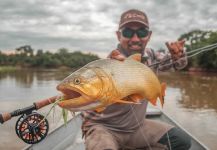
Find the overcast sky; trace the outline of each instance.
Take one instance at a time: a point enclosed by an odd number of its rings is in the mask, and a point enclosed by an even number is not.
[[[217,0],[205,0],[203,1],[195,0],[116,0],[47,0],[0,0],[0,50],[5,50],[14,49],[20,46],[27,45],[31,45],[33,49],[56,50],[63,47],[72,50],[90,51],[97,54],[102,57],[115,48],[118,42],[116,38],[115,32],[118,28],[118,24],[121,13],[126,10],[132,8],[139,9],[146,12],[149,18],[151,30],[153,31],[151,42],[147,46],[156,49],[161,48],[165,48],[164,43],[167,41],[174,41],[182,34],[190,31],[194,29],[211,30],[217,29]]]

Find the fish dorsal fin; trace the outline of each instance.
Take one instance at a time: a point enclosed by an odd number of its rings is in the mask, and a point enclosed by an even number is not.
[[[128,57],[127,59],[133,59],[133,60],[141,62],[141,54],[137,53],[135,54],[134,54]]]

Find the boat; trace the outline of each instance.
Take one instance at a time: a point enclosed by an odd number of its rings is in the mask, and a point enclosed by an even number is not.
[[[52,150],[85,150],[84,140],[82,139],[81,124],[82,122],[80,113],[74,117],[75,118],[70,119],[66,125],[62,125],[49,133],[47,137],[44,140],[37,144],[27,146],[22,150]],[[190,149],[191,150],[210,150],[196,138],[188,132],[166,114],[163,112],[155,108],[148,108],[147,113],[147,118],[155,120],[159,120],[173,125],[179,128],[188,134],[191,138],[192,145]]]

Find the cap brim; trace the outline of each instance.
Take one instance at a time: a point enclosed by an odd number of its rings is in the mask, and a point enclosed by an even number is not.
[[[129,23],[135,22],[140,23],[146,26],[146,27],[150,27],[149,26],[148,24],[138,20],[130,20],[128,21],[127,21],[119,25],[119,29],[123,27],[125,25]]]

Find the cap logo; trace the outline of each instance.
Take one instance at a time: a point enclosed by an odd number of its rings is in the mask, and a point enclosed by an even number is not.
[[[132,22],[137,22],[144,25],[144,26],[149,27],[149,24],[148,19],[145,13],[141,11],[134,9],[132,9],[127,11],[123,13],[122,13],[119,24],[119,29],[120,29],[126,24]]]
[[[124,19],[128,19],[135,18],[145,19],[145,17],[146,16],[135,13],[129,13],[125,15],[124,18]]]

